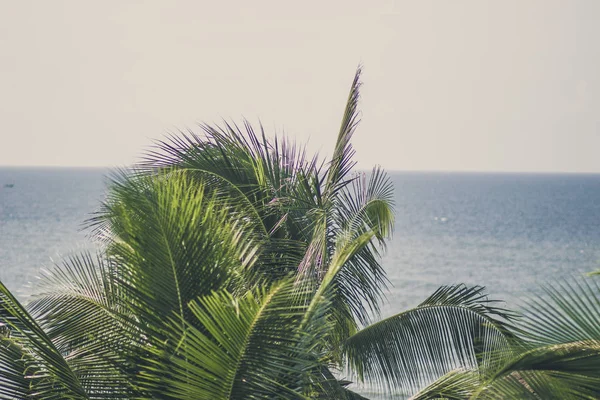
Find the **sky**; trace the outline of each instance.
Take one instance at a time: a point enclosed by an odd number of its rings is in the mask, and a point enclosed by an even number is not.
[[[285,134],[325,157],[331,154],[350,84],[358,64],[364,65],[360,125],[353,140],[359,169],[378,164],[389,170],[572,172],[600,172],[600,0],[462,0],[302,1],[104,1],[0,1],[0,166],[123,166],[135,162],[154,142],[177,130],[198,130],[197,122],[219,123],[222,119],[260,121],[269,134]]]

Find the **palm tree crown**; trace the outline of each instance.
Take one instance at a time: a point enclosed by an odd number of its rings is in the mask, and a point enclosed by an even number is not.
[[[108,196],[87,224],[102,247],[97,255],[83,254],[69,258],[43,277],[39,292],[26,308],[0,283],[0,399],[365,399],[350,388],[346,377],[391,393],[418,393],[414,399],[453,398],[546,398],[551,391],[560,391],[562,398],[593,398],[598,393],[599,317],[598,287],[584,282],[570,290],[548,289],[550,300],[538,299],[529,306],[538,313],[522,320],[486,297],[483,287],[443,286],[416,307],[374,323],[388,282],[379,259],[394,225],[393,188],[385,172],[376,166],[370,174],[352,174],[354,151],[350,142],[357,124],[361,69],[354,78],[331,160],[324,162],[307,157],[304,150],[287,140],[268,139],[262,127],[257,131],[246,121],[242,126],[226,122],[219,126],[201,125],[204,136],[190,131],[159,142],[134,169],[115,172],[111,179]],[[559,330],[552,321],[561,321]]]

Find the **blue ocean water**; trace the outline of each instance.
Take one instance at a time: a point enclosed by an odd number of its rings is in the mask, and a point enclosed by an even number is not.
[[[383,314],[388,315],[415,305],[442,284],[461,282],[486,286],[493,297],[505,299],[511,302],[533,290],[541,283],[600,268],[600,175],[548,174],[430,173],[404,173],[392,172],[391,176],[395,187],[396,213],[396,229],[383,261],[391,282]],[[5,168],[0,168],[0,279],[22,299],[26,299],[42,267],[48,267],[62,255],[93,247],[81,230],[83,221],[97,208],[105,190],[106,169],[34,168]]]
[[[104,176],[108,171],[104,169],[37,168],[17,168],[1,167],[0,172],[0,280],[22,300],[26,300],[35,283],[41,267],[50,267],[63,256],[79,250],[93,249],[93,245],[86,238],[86,233],[81,231],[82,224],[99,205],[105,188]]]
[[[390,287],[382,315],[390,315],[418,304],[440,285],[461,282],[486,286],[493,297],[516,303],[520,297],[536,290],[539,284],[594,270],[600,268],[600,175],[543,174],[425,173],[404,173],[392,172],[391,177],[395,186],[396,224],[394,236],[390,242],[383,263],[389,275]],[[0,168],[0,280],[24,301],[35,285],[40,268],[52,266],[53,261],[71,252],[94,248],[81,230],[83,221],[96,209],[104,195],[106,169]],[[370,393],[371,398],[384,398]]]
[[[511,305],[544,283],[587,272],[600,268],[600,174],[500,174],[478,173],[394,173],[392,177],[396,189],[397,213],[395,235],[389,247],[384,263],[393,287],[390,294],[386,314],[414,305],[442,284],[461,282],[486,286],[493,297],[506,300]]]

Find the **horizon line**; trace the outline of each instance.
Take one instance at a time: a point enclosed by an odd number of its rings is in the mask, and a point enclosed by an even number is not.
[[[441,173],[439,174],[448,173],[457,174],[461,173],[466,174],[529,174],[582,175],[600,175],[600,171],[561,171],[551,170],[547,171],[539,170],[522,170],[518,171],[514,170],[466,170],[450,169],[446,170],[436,169],[395,169],[381,168],[389,173]],[[128,169],[132,165],[90,165],[86,166],[78,165],[6,165],[0,164],[0,169],[89,169]],[[368,172],[372,169],[360,168],[353,170],[357,172]]]

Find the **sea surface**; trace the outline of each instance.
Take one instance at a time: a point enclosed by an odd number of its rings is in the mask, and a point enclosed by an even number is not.
[[[511,306],[546,282],[566,278],[600,268],[600,175],[588,174],[415,173],[410,172],[391,172],[391,177],[395,186],[396,228],[383,262],[390,278],[390,288],[383,311],[384,316],[415,306],[442,284],[461,283],[485,285],[492,297],[506,300]],[[0,169],[0,280],[24,302],[35,286],[40,269],[50,267],[65,254],[93,248],[82,229],[83,223],[98,206],[104,195],[106,169],[30,168],[4,168]]]

